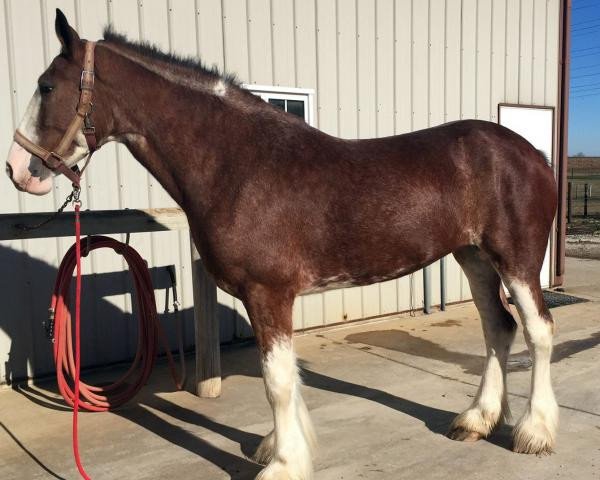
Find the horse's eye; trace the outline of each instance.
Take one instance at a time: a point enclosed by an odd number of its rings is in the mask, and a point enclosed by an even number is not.
[[[39,85],[40,93],[45,94],[51,93],[54,88],[52,85],[44,83],[42,83]]]

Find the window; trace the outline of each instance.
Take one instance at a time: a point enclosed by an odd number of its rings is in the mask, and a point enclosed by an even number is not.
[[[313,125],[313,104],[314,90],[288,87],[265,86],[244,84],[243,87],[247,89],[267,102],[287,112],[304,119],[308,124]]]

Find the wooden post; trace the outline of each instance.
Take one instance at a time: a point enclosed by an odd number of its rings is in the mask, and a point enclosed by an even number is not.
[[[217,294],[216,285],[206,271],[190,235],[191,243],[192,273],[193,287],[195,331],[196,361],[196,372],[195,389],[198,396],[206,398],[215,398],[220,396],[221,390],[221,377],[219,327],[217,313]]]
[[[588,214],[588,186],[587,182],[584,186],[584,218],[587,218]]]

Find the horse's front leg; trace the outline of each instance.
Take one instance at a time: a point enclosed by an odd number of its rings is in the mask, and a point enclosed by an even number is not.
[[[261,287],[253,289],[245,302],[255,333],[260,353],[266,393],[274,415],[274,430],[263,440],[254,456],[255,460],[269,464],[258,474],[257,479],[266,480],[282,479],[297,480],[307,480],[313,477],[312,458],[315,442],[315,438],[309,416],[300,392],[300,380],[292,340],[292,312],[293,296],[267,290]]]

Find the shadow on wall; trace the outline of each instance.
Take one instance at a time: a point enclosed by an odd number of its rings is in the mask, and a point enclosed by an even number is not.
[[[38,378],[54,373],[52,346],[42,325],[48,319],[48,309],[57,272],[57,268],[22,251],[18,251],[0,244],[0,263],[4,272],[0,277],[0,301],[4,310],[0,320],[0,369],[1,375],[0,384],[14,385],[33,375]],[[118,272],[83,275],[82,322],[82,364],[85,368],[130,360],[135,353],[138,331],[135,300],[131,295],[133,285],[127,270]],[[183,321],[185,349],[190,351],[194,346],[194,335],[193,308],[187,308],[179,311]],[[224,331],[235,331],[235,325],[239,325],[246,321],[237,312],[219,304],[219,317]],[[160,313],[159,318],[174,349],[177,345],[176,319],[170,304],[171,313]],[[168,289],[171,285],[170,278],[165,267],[154,267],[150,269],[155,290]],[[126,311],[125,299],[126,294],[134,314]],[[158,312],[164,312],[165,305],[157,305]],[[168,302],[172,303],[172,296],[164,295]]]

